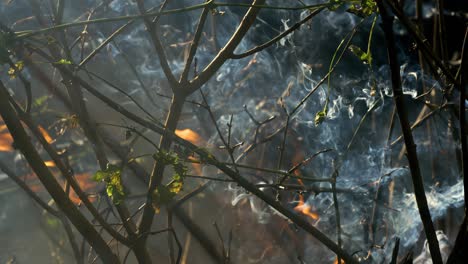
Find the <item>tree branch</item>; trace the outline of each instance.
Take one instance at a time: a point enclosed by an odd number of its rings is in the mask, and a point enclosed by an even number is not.
[[[39,154],[35,149],[20,122],[8,100],[9,95],[5,86],[0,81],[0,114],[12,135],[19,150],[21,151],[39,179],[43,184],[58,206],[70,220],[81,234],[90,244],[103,261],[107,263],[120,263],[119,259],[114,255],[112,251],[100,235],[75,206],[68,197],[44,163]]]
[[[260,9],[259,7],[250,7],[243,18],[240,24],[235,32],[223,48],[219,52],[211,62],[202,72],[191,81],[187,90],[187,94],[190,94],[194,92],[198,89],[210,79],[225,62],[227,60],[231,57],[234,51],[250,28],[253,24],[257,16]],[[252,5],[263,5],[265,2],[265,0],[253,0]]]
[[[239,54],[235,54],[233,53],[230,58],[233,59],[240,59],[252,55],[265,49],[271,46],[277,42],[298,29],[304,24],[325,9],[325,7],[321,7],[314,10],[307,16],[286,30],[276,36],[270,40],[264,43],[249,50]]]
[[[208,13],[209,13],[210,9],[209,7],[205,7],[203,10],[201,15],[192,41],[190,47],[189,53],[187,58],[185,64],[183,71],[180,78],[180,83],[184,83],[187,81],[190,70],[190,68],[197,50],[199,43],[207,17]]]
[[[159,59],[160,65],[170,85],[173,90],[178,87],[178,83],[173,74],[168,63],[166,54],[163,46],[159,38],[158,34],[156,30],[156,25],[152,23],[149,17],[143,17],[144,22],[147,28],[147,30],[151,38],[154,48],[158,55]],[[145,15],[146,13],[143,0],[136,0],[139,10],[142,15]],[[167,4],[168,0],[165,0],[158,13],[162,13],[164,8]],[[156,18],[157,19],[160,15],[157,15]]]
[[[412,134],[407,114],[407,107],[404,100],[403,93],[401,85],[400,68],[397,61],[397,54],[394,36],[392,27],[393,23],[393,19],[387,12],[383,4],[382,0],[376,0],[382,19],[382,25],[386,40],[388,55],[391,72],[392,86],[396,108],[397,110],[404,139],[407,152],[407,156],[411,173],[415,196],[421,218],[428,243],[433,262],[436,264],[443,264],[439,246],[439,245],[430,213],[425,193],[423,180],[420,169],[416,148]]]

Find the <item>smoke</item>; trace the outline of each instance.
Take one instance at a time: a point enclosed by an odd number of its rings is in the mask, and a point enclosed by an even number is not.
[[[202,89],[206,96],[220,130],[225,138],[229,132],[233,144],[241,143],[234,153],[240,163],[285,171],[307,157],[324,149],[334,149],[329,153],[320,154],[298,170],[298,174],[305,177],[327,179],[337,172],[338,201],[340,209],[343,244],[348,252],[370,253],[369,262],[380,263],[390,257],[394,237],[400,237],[404,250],[409,250],[419,244],[422,228],[405,159],[400,160],[401,143],[391,147],[387,140],[393,108],[393,95],[382,36],[378,25],[375,30],[372,51],[374,62],[371,70],[348,51],[334,73],[304,104],[299,104],[312,91],[327,72],[333,55],[340,42],[359,22],[357,17],[341,10],[335,12],[325,11],[273,46],[253,56],[237,60],[228,60]],[[87,65],[88,70],[101,74],[115,83],[161,120],[170,101],[160,96],[172,94],[144,25],[140,21],[133,24]],[[447,112],[441,111],[431,120],[433,137],[429,143],[427,131],[416,127],[414,133],[426,186],[428,203],[434,220],[443,218],[449,208],[462,207],[463,187],[456,170],[453,155],[456,147],[446,121],[450,116]],[[204,69],[231,36],[246,9],[222,7],[209,16],[196,58],[197,66],[190,70],[190,78]],[[168,63],[175,76],[179,76],[184,66],[187,50],[198,20],[199,11],[161,18],[159,31],[168,59]],[[230,207],[242,210],[243,214],[228,216],[220,225],[243,220],[249,215],[262,226],[285,220],[283,216],[235,184],[215,183],[211,189],[218,199],[225,200]],[[307,15],[309,11],[262,10],[256,23],[237,48],[235,53],[240,53],[265,42]],[[310,222],[331,238],[336,239],[337,226],[330,183],[304,181],[305,187],[315,190],[303,193],[306,205],[319,215],[319,219]],[[410,110],[410,119],[414,121],[423,103],[418,97],[423,93],[422,85],[440,91],[436,81],[422,74],[421,70],[406,51],[401,51],[400,56],[405,62],[400,69],[405,100],[415,104]],[[207,147],[218,152],[224,161],[230,162],[228,156],[218,148],[222,143],[207,114],[193,105],[186,107],[182,121],[191,126],[207,138]],[[249,239],[253,230],[239,230],[233,258],[240,263],[248,259],[252,263],[265,262],[264,255],[270,255],[272,263],[281,263],[280,250],[271,250],[266,253],[258,246],[254,250],[242,242]],[[2,22],[14,26],[15,30],[30,29],[33,23],[13,24],[18,20],[30,15],[29,7],[19,4],[1,5]],[[83,52],[88,55],[119,25],[90,25]],[[284,159],[278,167],[278,159],[283,133],[245,155],[251,144],[270,135],[285,124],[286,116],[297,108],[296,112],[290,117]],[[138,13],[134,1],[114,0],[95,12],[103,17]],[[301,237],[304,241],[304,258],[319,256],[323,262],[334,259],[332,255],[314,241]],[[279,179],[270,173],[240,168],[241,173],[257,184],[274,184]],[[133,111],[138,110],[131,101],[113,88],[94,80],[105,93]],[[363,23],[352,43],[361,47],[366,47],[371,20]],[[67,22],[80,16],[79,11],[95,8],[98,1],[86,1],[77,9],[67,8]],[[298,191],[281,192],[280,200],[292,210],[298,203]],[[316,114],[322,110],[329,100],[325,121],[316,125]],[[384,244],[383,248],[373,247],[370,235],[371,224],[376,224],[375,244]],[[194,5],[193,1],[174,1],[170,8]],[[439,176],[437,188],[431,180],[432,170]],[[398,137],[401,131],[396,124],[390,139]],[[197,93],[188,99],[200,103],[202,97]],[[206,214],[204,221],[213,222],[217,217]],[[277,191],[266,187],[261,189],[274,196]],[[74,48],[73,55],[78,59],[81,55],[81,50]],[[159,1],[145,1],[149,8]],[[374,207],[378,211],[371,223]],[[306,4],[313,4],[319,1],[302,1]],[[233,127],[227,127],[232,115]],[[440,165],[432,169],[431,161]],[[82,163],[80,169],[85,170],[88,165]],[[270,1],[273,6],[279,1]],[[263,125],[257,124],[272,119]],[[116,117],[117,122],[126,123]]]
[[[336,159],[341,161],[337,186],[348,191],[338,195],[341,212],[341,227],[344,239],[351,250],[366,250],[367,240],[364,229],[370,228],[362,223],[368,221],[373,207],[377,207],[380,212],[376,217],[379,242],[388,243],[384,249],[371,249],[374,262],[378,263],[379,258],[389,260],[393,238],[400,237],[404,251],[413,248],[419,240],[422,228],[409,179],[409,172],[403,164],[392,165],[395,154],[387,148],[386,140],[393,102],[389,71],[383,56],[379,60],[378,54],[372,73],[362,66],[360,74],[355,68],[348,72],[346,67],[354,67],[348,61],[354,58],[346,57],[340,70],[332,75],[330,88],[325,83],[295,114],[292,129],[303,138],[301,147],[295,150],[310,153],[322,148],[334,148],[337,152],[334,158],[326,155],[318,157],[302,171],[302,175],[322,178],[332,175]],[[263,71],[256,71],[256,78],[236,86],[236,76],[243,76],[236,72],[236,62],[228,63],[218,76],[216,92],[234,86],[237,93],[230,98],[236,102],[241,98],[255,116],[276,115],[285,118],[281,110],[268,95],[280,95],[287,111],[293,110],[323,76],[323,69],[315,68],[316,64],[328,65],[334,49],[321,49],[322,45],[329,45],[330,40],[320,41],[320,37],[332,33],[331,39],[338,39],[355,24],[347,15],[332,22],[334,16],[328,13],[313,20],[312,27],[304,27],[267,52],[263,52],[257,57],[255,67],[271,67],[265,79]],[[427,197],[434,220],[445,217],[448,208],[460,208],[463,200],[463,190],[460,182],[451,180],[452,184],[447,183],[441,187],[428,187]],[[440,90],[436,82],[426,76],[422,76],[420,68],[411,60],[401,66],[403,93],[413,100],[422,94],[422,85]],[[334,217],[332,194],[328,193],[312,193],[306,202],[320,214],[320,220],[314,224],[331,237],[335,236],[336,225]],[[445,139],[443,130],[436,131],[441,139],[435,144],[427,143],[426,133],[416,130],[414,134],[418,144],[421,164],[430,163],[431,152],[444,153],[454,151],[454,142]],[[235,102],[233,113],[239,125],[231,132],[241,141],[247,141],[255,125]],[[240,200],[248,199],[252,210],[260,223],[267,223],[267,211],[254,203],[255,198],[238,190],[233,193],[232,205],[237,205]],[[314,122],[315,114],[323,108],[328,97],[330,102],[326,120],[317,127]],[[280,30],[288,27],[295,21],[288,16],[280,17]],[[385,199],[376,201],[377,187],[384,197],[392,196],[391,206]],[[436,126],[444,126],[445,113],[441,112]],[[388,189],[392,183],[402,184],[390,195]],[[456,179],[457,171],[447,170],[447,178]],[[346,150],[358,126],[357,136],[350,149]],[[428,166],[423,166],[423,175],[429,175]],[[326,182],[312,186],[331,187]],[[227,119],[224,115],[219,123],[225,125]],[[312,46],[304,50],[304,42]],[[278,65],[292,65],[286,69]],[[383,41],[376,37],[375,44]],[[316,23],[325,19],[329,23]],[[320,28],[314,28],[315,23],[320,24]],[[251,89],[255,89],[255,94],[250,93]],[[402,52],[401,57],[409,57]],[[411,109],[411,117],[416,109]],[[379,36],[378,26],[375,34]],[[443,160],[449,157],[442,155]]]
[[[389,213],[389,218],[396,232],[395,235],[406,239],[401,241],[403,246],[408,247],[413,245],[417,242],[422,231],[422,225],[417,207],[415,198],[413,193],[403,193],[402,195],[396,198],[395,209],[399,211],[398,213]],[[460,180],[454,185],[441,188],[432,188],[431,191],[426,193],[428,203],[433,221],[437,220],[444,216],[449,208],[458,208],[462,206],[464,201],[463,182]]]

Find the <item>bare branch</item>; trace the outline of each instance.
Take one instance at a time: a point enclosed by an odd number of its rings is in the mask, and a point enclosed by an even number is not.
[[[230,58],[233,59],[239,59],[247,57],[263,50],[271,46],[285,37],[292,33],[298,29],[304,24],[325,9],[325,7],[321,7],[314,10],[308,15],[304,18],[289,28],[268,41],[245,52],[238,54],[232,54]]]
[[[58,206],[70,220],[78,230],[94,248],[104,262],[113,263],[118,263],[120,262],[100,235],[96,231],[93,227],[68,198],[66,194],[62,189],[42,160],[39,154],[35,149],[16,115],[15,116],[14,110],[7,99],[9,95],[5,86],[0,81],[0,114],[5,122],[10,132],[14,138],[19,150],[21,151],[32,168],[47,190],[55,201]]]
[[[174,90],[178,87],[178,83],[173,74],[168,63],[167,57],[162,44],[156,31],[156,26],[158,25],[153,24],[149,17],[143,17],[148,32],[151,38],[154,48],[158,55],[160,64],[167,79],[172,89]],[[143,0],[136,0],[140,13],[143,15],[147,14],[145,9]],[[159,11],[160,14],[167,4],[168,0],[165,0]],[[160,16],[157,14],[156,19]]]
[[[183,71],[180,78],[180,83],[184,83],[187,81],[190,69],[195,55],[199,44],[200,39],[202,35],[207,16],[211,8],[207,7],[206,6],[203,10],[201,15],[192,41],[190,47],[189,53],[187,58],[185,64]]]
[[[419,165],[418,157],[410,126],[408,119],[407,107],[403,97],[403,93],[401,85],[400,68],[397,61],[396,47],[392,28],[393,22],[393,18],[389,16],[383,4],[382,0],[376,0],[383,23],[383,29],[387,44],[388,56],[391,72],[392,86],[396,108],[404,138],[407,154],[409,164],[412,177],[415,196],[421,219],[422,220],[425,232],[433,262],[439,264],[443,263],[437,238],[431,216],[428,206],[424,188],[424,185]]]
[[[232,55],[234,51],[250,28],[254,23],[260,8],[256,7],[250,7],[243,18],[240,24],[235,32],[224,47],[220,51],[206,68],[202,70],[202,72],[191,81],[187,91],[188,95],[192,93],[198,89],[212,77],[217,71]],[[263,5],[265,2],[265,0],[253,0],[252,5]]]

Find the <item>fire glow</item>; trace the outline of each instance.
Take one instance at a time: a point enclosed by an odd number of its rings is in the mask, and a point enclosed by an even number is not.
[[[176,135],[188,141],[193,144],[198,145],[202,144],[203,140],[199,134],[194,131],[190,129],[184,129],[178,130],[178,129],[174,131]],[[201,164],[193,163],[192,163],[192,166],[195,171],[198,175],[202,175],[202,171]],[[189,157],[189,160],[194,158],[193,157]]]
[[[10,152],[14,151],[13,144],[13,139],[7,128],[6,124],[4,124],[2,119],[0,117],[0,124],[1,122],[0,129],[0,152]],[[47,130],[40,125],[38,127],[39,131],[44,138],[49,144],[53,143],[54,139],[51,136],[47,131]]]
[[[0,133],[0,152],[9,152],[13,151],[13,147],[12,146],[13,140],[10,134],[8,133]]]
[[[319,215],[315,212],[312,211],[312,207],[306,203],[305,204],[303,194],[300,194],[299,197],[299,201],[298,205],[294,208],[294,210],[301,213],[305,215],[313,220],[317,220],[319,219]]]
[[[338,259],[339,258],[335,258],[335,260],[333,264],[339,264]],[[345,261],[341,259],[340,262],[340,264],[345,264]]]
[[[92,180],[92,175],[89,173],[83,173],[79,174],[75,174],[75,179],[78,183],[78,184],[84,192],[88,192],[92,191],[96,189],[97,184],[96,182]],[[70,192],[70,198],[72,202],[78,205],[81,203],[81,200],[76,193],[72,190]],[[87,196],[90,201],[90,202],[94,202],[96,200],[96,196]]]
[[[10,133],[9,133],[5,124],[1,124],[3,125],[0,125],[0,152],[10,152],[14,150],[12,146],[13,142],[13,139]]]
[[[303,194],[299,194],[299,201],[297,205],[294,209],[295,211],[299,212],[313,220],[317,220],[319,219],[319,215],[315,212],[312,211],[312,207],[304,201],[304,196]],[[292,160],[295,165],[295,166],[304,160],[304,153],[301,151],[297,151],[299,152],[296,152]],[[300,171],[296,169],[292,172],[298,177],[300,177]],[[300,178],[296,178],[297,182],[302,186],[305,186],[303,182]]]
[[[175,130],[175,134],[180,137],[192,143],[193,144],[198,144],[202,143],[202,139],[200,135],[194,131],[190,129],[184,129],[178,130],[179,129]]]
[[[14,151],[13,144],[13,139],[2,119],[0,117],[0,152],[10,152]],[[83,173],[81,174],[77,174],[74,176],[79,185],[84,192],[88,192],[94,190],[97,186],[96,182],[93,181],[90,173]],[[38,193],[45,191],[43,186],[38,180],[35,174],[26,174],[22,178],[33,192]],[[51,136],[46,129],[39,125],[38,128],[39,131],[46,141],[50,144],[54,142],[54,140]],[[81,203],[81,200],[73,190],[70,190],[70,198],[72,202],[78,205]],[[51,160],[48,160],[43,162],[47,167],[51,168],[55,168],[56,166],[55,162]],[[91,195],[89,198],[92,203],[97,199]],[[66,189],[66,186],[65,182],[62,182],[63,188]],[[195,132],[195,136],[199,136]]]
[[[55,161],[45,161],[44,164],[48,167],[56,167],[55,163],[53,162]]]
[[[74,177],[80,187],[84,191],[82,192],[88,193],[93,192],[96,188],[97,184],[94,180],[93,182],[91,173],[82,173],[78,174],[75,174]],[[31,190],[36,193],[41,193],[45,191],[44,187],[38,180],[35,174],[28,174],[23,177],[23,181],[25,181]],[[77,205],[80,205],[82,201],[78,196],[73,189],[70,189],[69,197],[72,202]],[[92,202],[96,201],[96,196],[89,196],[88,199]],[[65,191],[67,185],[65,181],[61,181],[61,185]],[[49,165],[56,165],[51,161],[46,161],[46,165],[49,167],[48,163],[52,163]]]
[[[48,144],[53,143],[54,140],[53,139],[47,131],[47,130],[43,128],[43,127],[39,125],[38,128],[40,132],[44,138],[47,142]]]

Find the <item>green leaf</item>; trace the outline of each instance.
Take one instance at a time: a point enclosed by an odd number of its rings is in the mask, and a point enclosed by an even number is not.
[[[175,153],[173,152],[169,152],[161,150],[154,154],[153,157],[156,160],[166,165],[171,165],[175,173],[174,178],[179,177],[181,178],[185,176],[188,170],[186,166],[181,162],[179,156]]]
[[[362,49],[355,45],[350,45],[349,47],[350,51],[360,59],[363,63],[367,64],[371,64],[372,62],[372,58],[371,54],[363,51]]]
[[[123,190],[123,186],[120,182],[117,184],[108,184],[106,189],[107,195],[111,198],[112,202],[116,205],[118,205],[123,202],[124,198],[125,198],[125,194]]]
[[[347,12],[349,12],[358,16],[364,18],[368,17],[377,12],[377,6],[375,1],[373,0],[362,0],[360,4],[355,3],[350,6],[347,10]]]
[[[70,65],[73,63],[69,60],[68,60],[61,58],[63,59],[61,59],[58,61],[53,64],[62,65]]]
[[[343,5],[343,1],[341,0],[330,0],[329,5],[326,7],[331,11],[335,11],[340,7]]]
[[[56,217],[51,216],[47,215],[46,218],[46,222],[47,226],[49,226],[51,228],[55,229],[59,228],[60,222]]]
[[[8,71],[8,75],[9,75],[11,79],[15,79],[18,73],[22,71],[24,68],[24,63],[23,61],[19,61],[15,63],[15,67],[10,67],[10,69]]]
[[[93,180],[97,182],[103,181],[108,177],[108,173],[106,171],[102,171],[100,170],[96,172],[93,177]]]
[[[153,199],[152,205],[155,211],[158,213],[160,212],[160,208],[170,202],[183,188],[184,182],[184,178],[187,173],[188,169],[180,160],[179,156],[173,152],[162,151],[162,150],[154,154],[153,158],[159,162],[163,163],[166,165],[171,165],[174,171],[174,174],[171,181],[167,185],[163,185],[156,188],[152,195]]]
[[[174,158],[172,154],[168,152],[163,150],[161,150],[153,154],[153,158],[158,161],[165,164],[166,165],[168,165],[172,163]]]
[[[97,171],[93,176],[93,180],[98,181],[102,181],[106,183],[106,191],[108,195],[111,199],[113,203],[117,205],[121,203],[125,199],[125,194],[123,185],[121,181],[121,169],[114,165],[108,164],[106,169]]]
[[[327,115],[327,110],[325,109],[316,113],[314,121],[316,126],[323,122],[325,119]]]
[[[33,101],[33,106],[35,107],[39,107],[45,104],[50,97],[49,95],[43,95],[45,96],[41,96],[37,98]]]
[[[183,179],[180,175],[176,174],[173,176],[173,180],[168,184],[169,191],[175,194],[177,194],[183,189],[183,185],[184,183]]]

